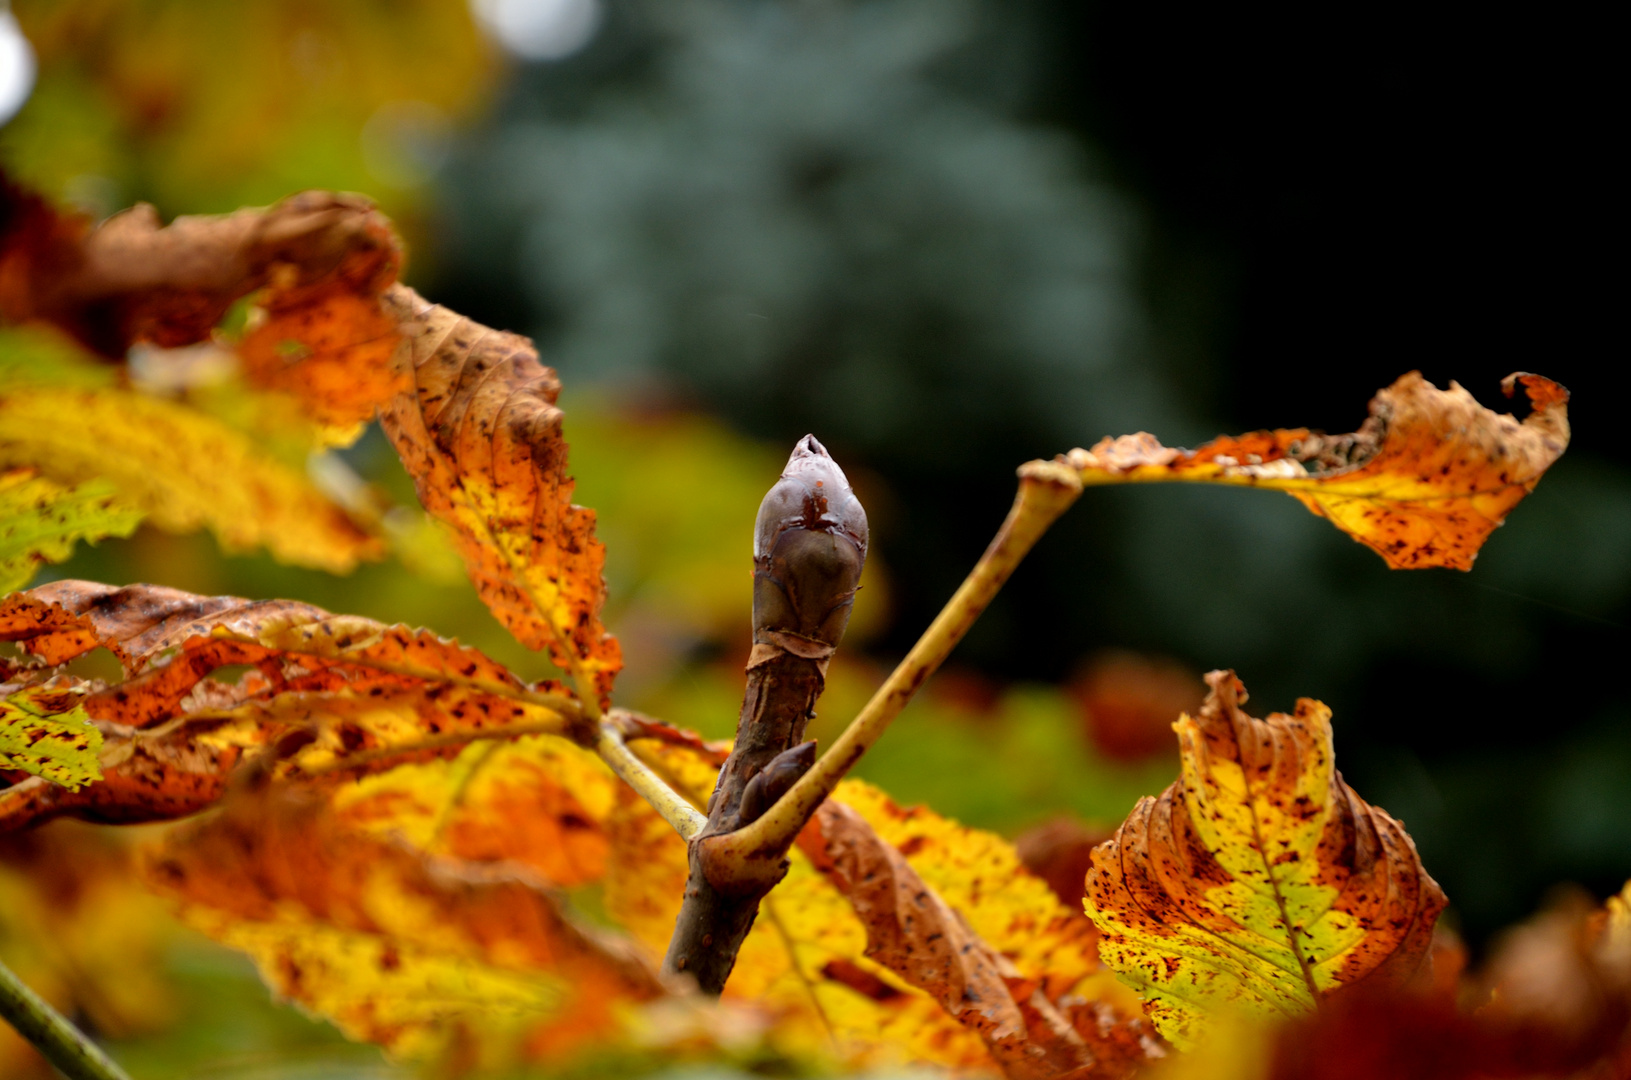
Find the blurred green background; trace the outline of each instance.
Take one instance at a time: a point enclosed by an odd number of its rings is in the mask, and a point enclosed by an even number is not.
[[[1290,19],[1217,6],[1025,0],[261,0],[15,0],[0,29],[0,164],[17,177],[99,216],[144,199],[168,216],[264,203],[308,186],[367,192],[397,220],[412,248],[407,280],[429,297],[486,323],[531,334],[562,376],[579,501],[600,510],[612,592],[609,617],[629,656],[621,700],[717,737],[732,730],[747,642],[749,531],[757,503],[794,439],[813,430],[851,474],[872,516],[875,561],[817,727],[829,739],[949,595],[1006,511],[1018,462],[1141,429],[1174,446],[1263,426],[1356,429],[1372,392],[1411,368],[1504,410],[1497,381],[1511,370],[1537,370],[1572,389],[1575,443],[1469,572],[1397,572],[1279,494],[1198,488],[1094,489],[1045,540],[931,687],[861,769],[900,798],[1010,835],[1063,811],[1109,826],[1175,771],[1163,719],[1117,736],[1104,719],[1117,672],[1238,669],[1261,712],[1314,696],[1332,705],[1343,774],[1367,798],[1403,818],[1475,948],[1565,880],[1607,895],[1631,875],[1631,701],[1622,679],[1631,609],[1631,461],[1615,421],[1627,376],[1601,343],[1609,277],[1596,262],[1610,222],[1606,141],[1595,137],[1599,39],[1558,17],[1469,27],[1447,5],[1304,11]],[[548,667],[513,644],[446,565],[384,563],[333,579],[149,531],[84,552],[54,573],[313,602],[453,633],[536,676]],[[345,453],[356,472],[411,504],[411,489],[377,430]],[[195,944],[182,981],[227,977]],[[4,51],[20,28],[38,69]]]

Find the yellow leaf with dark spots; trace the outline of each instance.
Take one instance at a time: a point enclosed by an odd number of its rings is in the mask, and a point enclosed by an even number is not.
[[[1147,433],[1102,440],[1090,450],[1075,449],[1066,458],[1086,484],[1182,481],[1252,486],[1285,491],[1382,556],[1392,568],[1446,567],[1469,570],[1481,545],[1564,451],[1568,443],[1567,390],[1544,377],[1523,373],[1511,375],[1501,385],[1509,398],[1521,382],[1533,411],[1524,421],[1486,409],[1455,382],[1441,392],[1413,371],[1375,395],[1368,422],[1354,434],[1330,436],[1303,429],[1285,429],[1218,438],[1193,451],[1166,448]]]
[[[406,338],[396,354],[408,387],[382,411],[381,419],[427,510],[452,527],[455,543],[480,596],[494,614],[528,648],[547,649],[556,666],[575,676],[583,693],[608,701],[613,679],[622,666],[621,649],[599,620],[606,593],[603,577],[604,547],[594,536],[595,512],[573,505],[562,413],[555,405],[560,385],[526,338],[486,328],[396,285],[386,293],[386,307]]]
[[[102,734],[93,724],[83,705],[82,691],[30,686],[0,701],[0,768],[22,770],[73,791],[102,779],[98,758],[103,744]]]
[[[120,501],[105,480],[67,486],[40,476],[36,470],[24,468],[0,473],[0,594],[25,586],[44,562],[62,562],[70,557],[77,541],[129,535],[143,517],[142,512]]]
[[[1311,1011],[1320,1000],[1363,979],[1373,986],[1408,979],[1424,957],[1446,897],[1421,865],[1413,843],[1397,821],[1358,798],[1335,770],[1328,708],[1302,698],[1294,714],[1257,719],[1242,711],[1246,691],[1230,671],[1209,674],[1211,693],[1198,715],[1177,721],[1183,773],[1160,797],[1142,799],[1112,839],[1095,850],[1087,882],[1086,911],[1101,931],[1100,956],[1142,995],[1160,1032],[1179,1046],[1190,1046],[1211,1018],[1232,1009],[1253,1015],[1294,1017]]]

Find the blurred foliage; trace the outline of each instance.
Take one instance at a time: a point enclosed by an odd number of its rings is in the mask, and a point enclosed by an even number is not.
[[[148,198],[166,214],[233,209],[315,186],[367,191],[398,219],[433,272],[426,295],[491,324],[534,333],[563,376],[578,500],[599,510],[612,592],[607,619],[629,652],[624,703],[718,736],[735,723],[747,637],[748,523],[792,439],[815,430],[862,487],[885,576],[861,593],[851,637],[881,659],[837,662],[814,732],[828,740],[964,574],[1006,509],[1018,461],[1142,428],[1175,445],[1246,425],[1308,421],[1254,410],[1334,383],[1320,361],[1347,331],[1331,324],[1295,363],[1227,357],[1228,287],[1174,254],[1155,185],[1089,139],[1033,119],[1101,107],[1053,102],[1076,41],[1042,5],[914,0],[618,0],[584,53],[516,69],[484,116],[501,67],[458,0],[200,3],[181,0],[18,0],[12,5],[42,64],[33,98],[0,133],[0,161],[24,179],[100,214]],[[1604,893],[1631,873],[1631,710],[1620,674],[1631,613],[1631,475],[1621,461],[1576,450],[1561,460],[1467,575],[1395,573],[1283,497],[1183,487],[1094,491],[1037,551],[943,673],[857,774],[965,822],[1012,832],[1060,809],[1108,822],[1173,776],[1171,759],[1117,765],[1081,737],[1079,712],[1055,685],[1107,645],[1240,669],[1266,712],[1307,693],[1333,705],[1347,778],[1406,823],[1474,940],[1525,912],[1552,882],[1574,878]],[[148,529],[80,552],[52,575],[162,583],[199,592],[288,597],[458,636],[531,678],[551,673],[492,620],[418,515],[398,522],[394,559],[334,578]],[[392,1076],[376,1055],[270,1004],[244,963],[188,938],[166,954],[182,1022],[159,1040],[119,1044],[137,1075]],[[1413,365],[1462,379],[1486,404],[1510,357],[1430,353],[1404,340],[1333,428],[1353,428],[1368,392]],[[0,903],[6,960],[57,1001],[71,1000],[27,954],[40,946],[39,899]],[[412,506],[411,486],[376,429],[343,457],[362,478]],[[736,1077],[736,1070],[633,1060],[584,1066],[583,1076]],[[1178,137],[1171,155],[1211,178]]]
[[[258,0],[220,4],[173,0],[23,0],[11,5],[39,60],[39,74],[32,98],[0,134],[0,155],[16,179],[102,216],[139,200],[152,201],[165,214],[219,212],[268,203],[303,188],[366,191],[411,232],[418,196],[446,153],[454,125],[482,104],[498,70],[498,57],[477,31],[466,4],[448,0],[357,0],[347,3]]]

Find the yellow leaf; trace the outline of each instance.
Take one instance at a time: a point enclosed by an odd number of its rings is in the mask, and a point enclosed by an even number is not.
[[[101,732],[93,725],[82,703],[82,692],[31,686],[0,700],[0,768],[22,770],[73,791],[102,779],[98,758],[104,741]]]
[[[177,533],[208,526],[229,552],[264,546],[279,560],[339,572],[349,571],[362,559],[376,558],[384,551],[380,540],[357,525],[303,474],[261,454],[247,437],[185,406],[113,388],[18,386],[0,388],[0,466],[33,466],[60,481],[73,484],[102,478],[123,501],[148,514],[158,526]]]
[[[120,503],[105,480],[65,486],[41,477],[33,469],[13,469],[0,474],[0,594],[26,585],[42,563],[63,561],[71,556],[76,541],[130,535],[143,516],[140,511]]]
[[[1183,775],[1158,798],[1143,798],[1113,839],[1096,849],[1087,881],[1086,910],[1101,931],[1100,956],[1142,995],[1160,1032],[1181,1047],[1191,1045],[1212,1017],[1232,1009],[1251,1015],[1293,1017],[1308,1012],[1323,998],[1366,977],[1375,985],[1408,979],[1426,953],[1435,921],[1446,902],[1399,823],[1353,794],[1335,770],[1328,708],[1304,698],[1293,715],[1273,714],[1261,721],[1243,712],[1244,688],[1230,671],[1207,675],[1212,692],[1198,715],[1177,721]]]
[[[1193,451],[1166,448],[1146,433],[1101,441],[1090,451],[1075,449],[1066,458],[1087,484],[1174,481],[1210,482],[1284,490],[1382,556],[1392,568],[1448,567],[1468,570],[1485,540],[1568,446],[1567,390],[1542,377],[1519,372],[1501,384],[1509,398],[1521,381],[1534,411],[1522,422],[1486,409],[1455,382],[1441,392],[1412,371],[1374,397],[1369,421],[1354,435],[1328,436],[1298,428],[1219,438]]]
[[[182,902],[182,916],[194,926],[251,953],[276,991],[331,1019],[352,1037],[377,1042],[399,1056],[432,1057],[454,1044],[467,1045],[489,1063],[553,1055],[585,1043],[617,1037],[625,1009],[664,994],[653,971],[617,938],[579,925],[547,883],[515,864],[482,864],[428,855],[401,842],[349,828],[330,811],[323,793],[263,782],[250,784],[219,816],[172,833],[146,858],[145,875],[153,888]]]
[[[403,765],[335,792],[335,815],[347,828],[398,835],[418,848],[472,861],[508,861],[527,866],[558,887],[571,887],[597,881],[604,875],[609,847],[605,826],[621,785],[597,756],[562,738],[535,735],[502,745],[472,745],[455,760]]]

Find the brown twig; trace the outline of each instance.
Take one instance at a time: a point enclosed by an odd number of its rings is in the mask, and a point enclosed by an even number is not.
[[[729,834],[774,801],[813,760],[813,745],[801,743],[816,700],[823,688],[827,663],[846,626],[864,562],[867,539],[866,517],[843,475],[819,442],[808,435],[795,449],[782,476],[761,505],[755,532],[754,642],[734,747],[720,772],[704,826],[691,842],[690,871],[681,910],[664,964],[665,973],[692,975],[705,993],[720,993],[765,895],[785,872],[786,862],[778,855],[771,870],[754,878],[718,879],[702,856],[707,839]]]
[[[693,864],[704,863],[711,881],[738,883],[778,882],[786,850],[825,798],[871,746],[966,633],[1040,536],[1080,496],[1081,484],[1073,469],[1056,462],[1032,461],[1019,469],[1020,487],[1013,508],[980,561],[921,638],[831,748],[759,818],[734,831],[702,836],[693,846]]]

